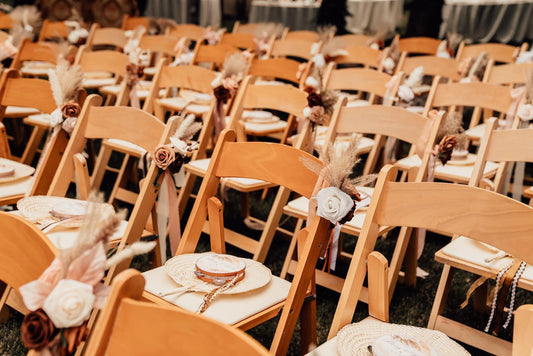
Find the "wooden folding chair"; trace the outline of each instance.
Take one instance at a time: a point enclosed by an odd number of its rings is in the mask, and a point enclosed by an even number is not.
[[[248,70],[248,74],[258,78],[255,83],[259,83],[259,80],[273,84],[272,82],[279,79],[284,82],[288,82],[298,87],[302,87],[310,69],[310,61],[303,72],[300,78],[296,77],[301,63],[295,60],[287,58],[274,58],[260,59],[254,58],[251,63]]]
[[[138,46],[141,50],[149,50],[152,54],[152,58],[154,58],[154,63],[158,62],[160,58],[168,58],[172,61],[179,51],[176,47],[178,43],[178,38],[172,36],[166,35],[145,35],[140,38]],[[143,71],[145,75],[152,76],[156,73],[156,66],[145,67]]]
[[[1,13],[3,14],[0,14],[0,30],[8,30],[8,31],[12,28],[13,24],[13,22],[12,17],[5,13]]]
[[[508,87],[512,89],[516,87],[525,85],[526,77],[526,72],[533,70],[533,63],[522,63],[518,64],[516,63],[495,65],[495,61],[489,59],[483,80],[486,83],[504,86]],[[482,139],[485,128],[485,124],[483,123],[469,129],[465,131],[472,143],[477,144]],[[483,113],[484,118],[488,117],[492,114],[490,111]],[[505,119],[505,112],[499,114],[499,119]],[[516,116],[514,120],[519,120]]]
[[[424,75],[433,76],[439,75],[442,78],[454,82],[458,82],[462,78],[459,69],[459,64],[456,60],[448,58],[439,57],[431,55],[423,56],[408,56],[408,52],[402,52],[398,65],[398,70],[407,73],[411,73],[416,68],[420,66],[424,67]]]
[[[320,41],[320,37],[318,33],[314,31],[303,31],[305,30],[297,31],[291,31],[287,28],[286,28],[282,35],[281,39],[284,40],[293,40],[309,42],[313,43],[318,42]],[[332,37],[335,33],[331,33]]]
[[[130,30],[134,30],[139,26],[143,26],[146,30],[147,32],[150,28],[150,17],[146,17],[132,16],[125,14],[122,21],[121,28],[122,30],[126,31]]]
[[[505,262],[500,259],[489,261],[498,251],[490,249],[474,240],[485,242],[529,263],[533,263],[533,251],[526,239],[526,229],[531,230],[531,223],[526,218],[531,219],[532,213],[522,208],[521,204],[515,206],[506,202],[499,204],[498,214],[491,223],[479,231],[475,227],[471,230],[458,231],[462,236],[457,235],[452,242],[436,253],[436,260],[444,264],[444,266],[429,322],[429,327],[443,332],[461,341],[489,352],[501,355],[511,353],[511,344],[490,334],[485,333],[444,316],[444,309],[454,273],[459,270],[464,270],[483,277],[494,278]],[[533,162],[531,146],[533,141],[533,129],[507,130],[493,130],[498,122],[492,121],[487,124],[483,141],[481,142],[474,171],[469,182],[469,186],[480,186],[486,161],[499,162],[500,164],[492,189],[496,192],[500,191],[505,175],[507,163],[516,161]],[[487,285],[483,284],[476,292],[475,307],[479,313],[485,313],[487,309]],[[517,285],[532,292],[533,280],[531,276],[531,266],[527,266],[526,271]],[[484,231],[496,225],[500,225],[492,231]],[[461,198],[462,204],[467,205],[464,200],[468,197]],[[491,205],[491,201],[487,200],[484,204]],[[485,218],[479,218],[480,224]]]
[[[57,40],[57,39],[61,40],[65,40],[68,38],[69,32],[68,28],[64,21],[52,21],[46,18],[43,22],[41,29],[39,33],[38,41]]]
[[[515,63],[515,57],[528,49],[528,45],[524,42],[521,46],[515,46],[498,43],[493,43],[473,44],[467,45],[465,41],[462,41],[457,49],[456,60],[460,61],[465,59],[477,57],[483,52],[487,54],[489,59],[494,59],[495,62],[502,63]]]
[[[257,108],[277,111],[285,113],[292,117],[300,114],[307,103],[307,93],[288,85],[273,86],[269,85],[253,85],[253,78],[247,77],[243,83],[242,88],[237,97],[230,114],[230,121],[227,127],[238,130],[239,141],[246,141],[246,134],[264,135],[269,132],[278,132],[287,125],[284,121],[268,124],[243,125],[240,121],[245,115],[244,110]],[[275,203],[270,213],[259,241],[232,230],[225,229],[226,241],[252,254],[253,258],[261,262],[265,260],[281,215],[281,208],[286,202],[287,197],[283,203]],[[212,158],[206,158],[205,149],[200,147],[197,158],[184,166],[187,172],[184,185],[179,193],[180,211],[184,211],[195,181],[196,177],[205,177]],[[274,187],[270,182],[254,179],[229,178],[225,184],[228,188],[234,189],[244,194],[241,208],[242,218],[258,223],[263,223],[256,218],[251,216],[247,202],[248,198],[248,193]],[[210,233],[209,225],[205,224],[203,232]],[[212,122],[205,130],[213,130]],[[202,128],[201,136],[207,135]]]
[[[197,65],[201,63],[206,63],[208,69],[215,70],[221,70],[224,62],[227,57],[232,54],[240,52],[239,48],[229,45],[220,44],[214,45],[207,45],[202,43],[198,43],[195,48],[193,56],[190,65]]]
[[[180,309],[155,304],[141,300],[145,282],[141,274],[134,270],[127,270],[117,276],[113,282],[111,291],[94,331],[89,340],[84,354],[93,356],[119,353],[126,353],[130,355],[161,354],[198,355],[221,355],[264,356],[268,355],[267,350],[256,341],[241,331],[212,319]],[[176,342],[166,342],[174,338]],[[205,342],[207,336],[210,342]],[[150,324],[150,328],[145,327]]]
[[[270,57],[276,58],[281,57],[293,57],[297,58],[301,60],[308,61],[312,58],[315,53],[312,53],[313,45],[315,42],[302,41],[295,39],[287,40],[282,39],[278,40],[275,40],[268,55]],[[321,42],[319,42],[317,50],[320,50]]]
[[[406,52],[409,54],[417,54],[436,55],[438,51],[438,48],[441,42],[441,40],[429,37],[418,37],[402,38],[398,35],[396,36],[399,38],[398,45],[398,50],[401,52]]]
[[[272,143],[254,142],[234,142],[235,134],[231,131],[224,130],[220,136],[216,146],[208,169],[201,186],[177,251],[177,255],[194,252],[208,214],[211,233],[211,244],[213,251],[220,253],[225,252],[221,202],[215,197],[222,177],[240,177],[252,179],[260,179],[283,186],[307,197],[311,195],[318,176],[306,168],[301,160],[304,156],[320,165],[320,161],[307,153],[289,146]],[[311,342],[316,342],[316,330],[314,313],[315,301],[309,301],[304,307],[304,300],[313,277],[313,267],[317,261],[320,249],[330,228],[330,222],[317,217],[310,228],[306,229],[300,236],[302,246],[298,268],[292,284],[275,276],[265,287],[252,292],[233,295],[221,295],[205,310],[205,315],[245,330],[257,325],[277,315],[283,305],[280,319],[271,348],[271,354],[285,355],[300,311],[304,336],[301,343],[306,347]],[[169,305],[173,305],[170,301],[186,308],[195,308],[202,302],[202,296],[197,293],[189,293],[178,298],[168,297],[168,301],[157,296],[159,292],[167,292],[176,288],[176,284],[166,275],[164,268],[159,268],[144,273],[147,282],[143,296],[152,301]],[[185,304],[180,303],[180,298]]]
[[[27,78],[21,78],[20,72],[10,69],[3,73],[0,85],[0,117],[6,118],[3,114],[11,106],[29,105],[38,112],[48,114],[57,109],[49,82],[43,79]],[[55,173],[57,166],[66,147],[68,140],[67,134],[62,130],[50,140],[45,156],[41,159],[40,168],[33,176],[14,181],[0,184],[0,205],[14,204],[26,194],[34,195],[45,194]],[[49,127],[47,115],[32,115],[28,119],[34,127],[31,135],[26,145],[23,155],[20,160],[22,164],[30,164],[44,134]],[[17,126],[22,123],[18,121],[12,123]],[[79,98],[83,101],[83,95]]]
[[[106,103],[108,106],[116,96],[116,103],[122,103],[126,100],[126,94],[125,85],[122,86],[122,90],[118,92],[104,90],[105,86],[113,86],[122,81],[126,73],[126,65],[130,62],[129,58],[126,54],[112,50],[107,50],[91,51],[85,46],[81,46],[78,52],[75,64],[80,65],[81,71],[85,74],[82,82],[82,86],[87,89],[102,89],[107,94]]]
[[[430,229],[444,232],[448,234],[466,235],[475,240],[487,243],[497,248],[502,248],[519,258],[529,262],[533,261],[533,246],[529,243],[532,226],[533,209],[521,203],[496,193],[473,187],[444,183],[395,183],[396,169],[388,166],[381,171],[360,237],[358,241],[332,325],[329,337],[333,337],[341,327],[351,322],[363,285],[367,270],[366,265],[367,256],[374,248],[379,226],[392,225]],[[477,332],[475,336],[466,337],[466,328],[454,322],[448,321],[438,323],[448,336],[479,346],[489,347],[491,353],[502,354],[510,354],[510,348],[499,348],[494,342],[481,341],[482,332]],[[437,260],[442,260],[443,251],[436,253]],[[437,299],[444,289],[438,288]],[[495,206],[499,207],[497,215],[493,212]],[[498,271],[491,270],[490,277]],[[530,284],[524,280],[519,285]],[[436,320],[431,320],[429,328]]]
[[[221,44],[228,45],[244,50],[248,49],[253,51],[255,49],[256,45],[254,41],[255,38],[253,34],[245,33],[228,33],[226,32],[222,34],[220,42]]]
[[[411,144],[411,150],[415,152],[415,147],[420,141],[421,136],[427,135],[427,146],[420,149],[424,154],[421,159],[423,168],[418,172],[411,172],[410,181],[423,181],[425,172],[442,118],[441,114],[434,121],[430,130],[426,127],[429,123],[427,118],[398,107],[376,105],[359,107],[345,107],[346,99],[342,99],[338,104],[332,118],[323,146],[323,152],[331,144],[344,137],[353,133],[375,135],[376,142],[371,141],[370,148],[372,149],[367,160],[364,171],[371,171],[367,166],[373,166],[382,146],[381,142],[388,136]],[[301,227],[308,214],[309,199],[301,197],[290,202],[283,208],[283,212],[287,215],[298,219],[296,227]],[[345,279],[317,269],[316,273],[317,283],[340,293]],[[351,220],[342,226],[342,232],[359,237],[363,229],[367,211],[357,211]],[[395,249],[392,269],[398,275],[404,257],[409,237],[401,235]],[[281,277],[294,273],[295,265],[294,254],[296,242],[293,238],[283,266]],[[379,237],[395,227],[391,226],[380,226],[378,233]],[[374,190],[367,187],[361,187],[360,192],[371,196]],[[353,258],[349,253],[344,252],[340,249],[340,256],[347,258]],[[361,152],[368,152],[368,148],[360,143]],[[390,281],[393,289],[395,285],[396,277]],[[362,300],[368,302],[365,294]],[[337,145],[343,143],[337,141]]]
[[[19,288],[23,285],[37,279],[42,273],[52,262],[56,256],[57,250],[43,232],[38,229],[35,225],[14,214],[4,212],[0,212],[0,223],[2,227],[0,234],[0,254],[2,261],[0,268],[0,289],[2,294],[0,301],[0,312],[6,304],[23,313],[29,312],[24,305],[18,292]],[[29,260],[32,263],[25,263]]]
[[[17,52],[9,68],[21,70],[24,75],[31,76],[47,76],[48,70],[54,67],[61,52],[58,44],[49,42],[32,42],[30,38],[25,38],[21,43]]]
[[[85,46],[91,50],[96,50],[100,47],[114,47],[117,51],[122,51],[128,41],[124,30],[118,28],[112,27],[107,27],[101,28],[100,24],[94,23],[91,27],[89,33]]]
[[[200,26],[193,24],[179,24],[167,30],[167,35],[178,38],[186,38],[197,42],[201,41],[206,31],[206,29]]]
[[[54,196],[65,196],[76,173],[81,175],[84,182],[89,182],[88,172],[76,172],[74,158],[76,154],[82,153],[89,139],[114,139],[129,142],[133,142],[147,152],[153,152],[156,146],[167,142],[168,138],[175,128],[175,120],[171,120],[166,126],[159,120],[153,116],[140,110],[129,107],[122,107],[98,106],[101,102],[101,97],[93,94],[87,98],[86,103],[82,109],[77,125],[72,135],[47,194]],[[134,201],[133,207],[129,220],[121,225],[117,234],[121,239],[113,241],[118,244],[118,252],[129,244],[138,241],[142,235],[152,235],[152,233],[143,231],[147,222],[158,193],[162,177],[156,178],[158,168],[152,164],[144,178],[146,183],[140,185],[139,193]],[[115,273],[121,271],[115,266],[107,275],[108,282]],[[89,187],[85,187],[86,191],[100,188],[93,185]],[[124,269],[130,265],[126,263],[120,267]],[[53,231],[48,234],[52,238]],[[117,195],[117,191],[111,193]],[[119,176],[118,180],[124,178]],[[76,233],[75,229],[72,233]]]
[[[523,305],[518,308],[515,313],[513,345],[513,356],[526,355],[531,355],[533,348],[533,340],[529,337],[533,331],[533,305],[529,304],[527,305]]]

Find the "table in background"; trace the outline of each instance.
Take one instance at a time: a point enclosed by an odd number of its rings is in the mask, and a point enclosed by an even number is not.
[[[192,17],[190,12],[191,8],[194,4],[194,2],[190,0],[149,0],[146,8],[145,15],[156,18],[168,18],[173,19],[178,23],[192,23]],[[199,0],[199,25],[205,27],[210,26],[216,28],[220,27],[222,17],[220,0]]]
[[[440,33],[442,38],[445,34],[455,32],[460,34],[466,39],[475,42],[499,42],[506,43],[513,42],[518,44],[524,41],[533,39],[533,28],[530,24],[533,13],[533,0],[450,0],[446,0],[443,9],[443,20]]]
[[[249,15],[249,23],[274,22],[281,23],[292,30],[316,30],[316,21],[318,12],[320,5],[318,2],[298,1],[262,1],[258,0],[252,2]]]
[[[400,25],[403,15],[403,0],[348,0],[347,5],[348,11],[351,15],[346,17],[346,27],[348,31],[355,33],[369,34],[373,34],[386,28],[389,34],[395,33],[396,28]]]

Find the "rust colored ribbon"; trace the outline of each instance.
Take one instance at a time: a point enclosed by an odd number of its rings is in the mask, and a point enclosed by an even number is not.
[[[139,74],[142,73],[142,67],[138,66],[133,63],[128,63],[126,67],[126,82],[129,89],[129,93],[130,105],[135,108],[140,109],[140,101],[138,96],[136,87],[139,80]]]
[[[176,252],[181,238],[181,232],[179,210],[178,202],[177,197],[177,191],[173,180],[170,171],[166,169],[165,176],[167,184],[168,193],[169,215],[168,225],[170,246],[171,253],[173,256]]]

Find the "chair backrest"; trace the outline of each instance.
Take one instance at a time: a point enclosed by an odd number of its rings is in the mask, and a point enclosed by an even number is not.
[[[264,23],[253,23],[241,24],[240,21],[235,21],[232,31],[232,33],[246,33],[254,35],[260,34],[264,29]]]
[[[144,34],[139,41],[138,48],[146,50],[149,50],[153,52],[160,53],[164,55],[172,57],[176,55],[177,50],[176,46],[178,42],[177,38],[166,35],[148,35]]]
[[[139,17],[131,16],[127,14],[125,14],[122,22],[121,27],[124,31],[133,30],[137,28],[139,26],[143,26],[146,30],[147,32],[150,28],[150,18],[148,17]]]
[[[257,77],[281,79],[292,83],[298,86],[305,80],[308,70],[303,72],[300,80],[297,76],[300,64],[298,61],[287,58],[276,58],[258,59],[254,58],[252,61],[247,74]]]
[[[64,21],[56,21],[56,22],[46,19],[43,22],[42,27],[40,31],[38,41],[45,41],[51,39],[64,39],[68,38],[69,32],[68,28]]]
[[[21,43],[19,47],[18,51],[13,60],[11,64],[10,68],[17,69],[21,69],[22,65],[24,61],[42,61],[50,63],[55,65],[60,52],[59,46],[55,43],[47,42],[32,42],[30,38],[25,38]]]
[[[129,269],[118,275],[113,282],[110,294],[93,333],[88,342],[86,354],[92,356],[118,354],[138,355],[151,354],[202,355],[239,355],[264,356],[268,355],[267,350],[243,331],[202,315],[196,314],[182,309],[159,305],[142,300],[142,295],[145,283],[143,276],[136,270]],[[176,340],[169,344],[168,340]]]
[[[443,78],[456,82],[461,79],[461,75],[459,71],[459,64],[456,60],[448,58],[444,58],[430,55],[426,56],[408,56],[406,52],[402,52],[398,66],[398,70],[402,71],[406,73],[411,73],[416,68],[420,66],[424,67],[424,75],[435,76],[439,75]]]
[[[530,337],[533,332],[533,305],[527,304],[519,307],[514,314],[513,343],[513,349],[512,356],[528,355],[530,356],[533,352],[533,339]]]
[[[293,31],[287,30],[282,37],[282,39],[287,40],[292,40],[310,42],[312,43],[320,41],[320,37],[318,33],[314,31],[307,31],[303,30],[299,31]]]
[[[13,21],[11,17],[7,14],[4,13],[0,14],[0,29],[3,30],[9,30],[11,29],[13,25]]]
[[[479,56],[482,52],[486,52],[489,59],[493,59],[497,62],[504,63],[512,63],[516,60],[514,56],[527,49],[527,44],[525,44],[520,47],[504,44],[496,43],[487,43],[466,45],[466,44],[463,40],[459,46],[456,56],[456,61]]]
[[[359,34],[346,34],[344,35],[338,35],[333,38],[338,39],[336,38],[340,39],[347,47],[352,47],[350,46],[357,47],[368,46],[369,43],[372,39],[372,37],[370,36]]]
[[[3,261],[0,265],[0,280],[12,287],[18,290],[19,287],[33,280],[36,280],[52,262],[56,255],[57,251],[55,247],[42,231],[32,223],[16,215],[4,212],[0,212],[0,223],[2,227],[0,234],[0,257]]]
[[[360,237],[357,243],[328,338],[335,336],[339,329],[351,322],[367,271],[366,264],[367,255],[373,250],[380,226],[404,226],[421,228],[452,234],[463,235],[501,249],[529,263],[533,263],[533,244],[531,244],[531,232],[533,228],[533,208],[503,195],[479,188],[464,185],[444,183],[395,183],[397,171],[395,167],[387,166],[380,172]]]
[[[194,54],[192,59],[190,65],[196,65],[204,62],[211,63],[211,69],[221,68],[227,56],[234,53],[241,52],[238,48],[233,46],[221,44],[213,45],[207,45],[200,43],[195,48]]]
[[[302,41],[295,39],[288,40],[275,40],[272,46],[272,51],[268,54],[273,57],[294,57],[302,59],[309,60],[313,57],[312,51],[314,42]]]
[[[150,113],[157,112],[155,105],[158,105],[156,100],[159,96],[160,89],[166,89],[175,87],[181,89],[187,89],[202,93],[213,94],[213,88],[211,84],[217,77],[217,73],[211,70],[198,66],[168,66],[169,59],[162,59],[158,62],[156,73],[152,82],[152,86],[143,106],[143,110]]]
[[[117,50],[121,51],[125,46],[128,40],[123,29],[112,27],[107,27],[101,28],[98,23],[94,23],[91,27],[89,35],[86,42],[86,46],[91,49],[95,47],[102,46],[114,46]]]
[[[366,68],[350,68],[334,69],[334,63],[331,63],[326,70],[325,78],[325,86],[327,89],[340,90],[362,91],[384,98],[387,92],[387,84],[391,78],[389,74]]]
[[[347,53],[346,55],[336,57],[334,61],[338,64],[357,64],[366,66],[382,70],[380,58],[386,58],[387,54],[380,50],[377,50],[367,46],[351,46],[351,45],[344,48]]]
[[[497,120],[490,120],[486,125],[485,132],[478,151],[477,157],[469,184],[473,186],[479,186],[487,161],[500,162],[494,181],[494,191],[499,192],[503,184],[506,173],[508,162],[533,162],[533,129],[516,129],[518,122],[514,123],[514,129],[508,130],[495,130],[498,124]]]
[[[200,41],[203,37],[206,31],[206,29],[198,25],[192,24],[179,24],[167,30],[167,35],[178,38],[182,38],[184,37],[196,41]]]
[[[488,83],[502,85],[506,85],[525,84],[526,76],[529,71],[533,71],[533,63],[516,63],[495,65],[495,61],[490,59],[484,75],[483,81]]]
[[[436,55],[440,44],[441,40],[429,37],[412,37],[408,38],[400,38],[398,44],[398,48],[400,52],[406,52],[410,54],[419,54]]]
[[[7,106],[18,106],[29,107],[37,109],[42,113],[49,114],[57,108],[49,81],[43,79],[31,78],[22,78],[19,70],[9,69],[3,73],[0,85],[0,117],[3,117]],[[45,155],[41,161],[41,168],[37,171],[34,183],[30,191],[30,195],[41,195],[45,194],[49,186],[56,171],[59,162],[67,145],[68,135],[61,129],[57,134],[52,137]]]
[[[225,32],[222,36],[220,42],[222,44],[229,45],[237,48],[254,50],[256,45],[254,40],[255,38],[253,34],[245,33],[231,33]]]
[[[130,61],[129,57],[125,54],[121,52],[111,50],[91,51],[87,46],[83,46],[79,49],[75,64],[79,65],[83,72],[108,72],[120,77],[124,77],[126,70],[126,66]]]

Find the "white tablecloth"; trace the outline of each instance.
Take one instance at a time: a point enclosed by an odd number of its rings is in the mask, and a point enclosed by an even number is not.
[[[456,32],[464,36],[464,38],[475,42],[499,42],[506,43],[510,42],[519,43],[523,41],[533,39],[533,27],[530,23],[533,15],[533,0],[446,0],[443,9],[443,21],[441,27],[441,37],[450,32]]]
[[[249,23],[274,22],[281,23],[292,30],[316,30],[316,20],[320,4],[316,2],[288,1],[279,2],[275,1],[258,1],[252,1],[249,16]]]
[[[146,8],[145,15],[156,18],[160,18],[160,17],[173,19],[178,23],[191,23],[192,20],[190,11],[195,2],[188,0],[149,0]],[[220,27],[222,14],[221,13],[221,4],[220,0],[199,0],[199,24],[204,27],[210,26],[216,28]]]
[[[346,27],[348,31],[355,33],[373,34],[382,29],[386,28],[390,34],[394,33],[397,26],[399,26],[403,15],[403,0],[348,0],[347,4],[348,10],[351,15],[346,18]]]

